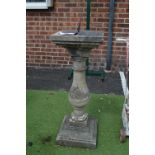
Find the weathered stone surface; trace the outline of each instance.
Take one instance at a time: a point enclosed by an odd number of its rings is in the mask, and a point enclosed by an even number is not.
[[[73,35],[75,34],[75,31],[71,30],[67,30],[65,31],[60,31],[56,33],[51,36],[50,37],[51,40],[55,42],[57,41],[60,42],[70,42],[70,43],[74,42],[76,45],[76,43],[78,44],[80,43],[81,45],[81,41],[83,43],[91,43],[89,44],[93,43],[93,44],[97,43],[101,43],[103,40],[103,34],[102,32],[98,32],[87,30],[83,31],[81,30],[77,35]]]
[[[67,30],[69,31],[60,31],[50,36],[49,39],[55,43],[56,44],[68,49],[68,50],[71,55],[71,56],[82,57],[89,57],[90,50],[99,46],[99,44],[103,42],[103,33],[101,32],[90,31],[84,30],[86,31],[80,31],[78,35],[74,35],[75,31],[71,31]]]
[[[56,139],[56,143],[60,145],[66,146],[79,147],[85,148],[89,148],[93,149],[96,148],[97,130],[97,122],[95,118],[89,116],[86,124],[84,125],[74,123],[70,123],[69,118],[71,117],[66,115],[62,123]]]
[[[88,118],[87,117],[88,114],[84,112],[84,107],[89,103],[90,97],[89,90],[87,86],[85,75],[86,64],[85,63],[85,59],[81,58],[74,58],[73,67],[74,71],[73,78],[73,82],[69,92],[69,100],[74,110],[71,115],[71,122],[79,121],[83,121]]]
[[[97,124],[96,119],[88,117],[88,112],[87,114],[84,110],[85,106],[89,103],[90,97],[89,90],[87,86],[85,75],[86,65],[86,58],[89,57],[89,54],[93,48],[98,47],[99,45],[103,40],[103,33],[99,32],[89,31],[81,31],[76,35],[74,35],[75,31],[60,31],[50,36],[50,40],[54,42],[57,45],[67,48],[73,59],[73,68],[74,72],[73,77],[73,82],[69,92],[69,101],[73,107],[73,111],[70,116],[65,116],[59,132],[57,136],[56,142],[61,145],[71,146],[82,147],[91,148],[95,148],[96,146]]]

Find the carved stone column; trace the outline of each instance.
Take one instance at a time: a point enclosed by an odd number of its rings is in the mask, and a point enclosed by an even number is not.
[[[73,81],[72,85],[70,89],[69,96],[69,100],[74,110],[72,113],[70,118],[69,121],[73,123],[78,123],[82,125],[86,124],[88,119],[88,113],[84,112],[84,109],[87,104],[88,104],[90,97],[89,92],[86,81],[85,74],[86,67],[85,60],[86,62],[85,58],[81,57],[76,57],[74,58],[73,67],[74,72],[73,77]]]

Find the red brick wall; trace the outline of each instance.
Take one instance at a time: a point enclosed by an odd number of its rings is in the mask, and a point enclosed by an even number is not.
[[[82,18],[81,29],[86,29],[86,0],[54,0],[54,6],[52,9],[44,10],[27,10],[26,14],[27,28],[27,67],[31,67],[40,68],[42,67],[47,68],[66,68],[70,67],[71,63],[70,57],[66,50],[57,46],[50,42],[48,38],[51,34],[61,30],[75,30],[77,26],[77,22],[79,21],[79,18]],[[102,31],[104,34],[104,40],[102,44],[98,48],[93,50],[91,54],[90,61],[90,67],[94,69],[104,68],[107,51],[108,39],[108,25],[109,3],[110,0],[91,0],[91,9],[90,30],[98,31]],[[125,65],[126,54],[125,47],[126,47],[125,43],[120,43],[116,42],[116,37],[127,37],[129,28],[129,16],[128,18],[129,11],[129,7],[128,0],[116,0],[115,9],[115,16],[113,30],[113,57],[112,70],[118,70],[120,67]]]

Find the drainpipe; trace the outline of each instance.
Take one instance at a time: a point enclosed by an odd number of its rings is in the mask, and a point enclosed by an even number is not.
[[[112,32],[113,28],[112,30],[113,26],[114,12],[115,7],[114,9],[115,0],[110,0],[109,13],[109,21],[108,36],[108,48],[107,57],[106,61],[107,59],[106,66],[106,70],[111,70],[112,60],[112,34],[113,30]]]
[[[87,12],[86,25],[86,30],[90,30],[90,12],[91,0],[87,0]]]
[[[90,30],[90,12],[91,0],[87,0],[87,6],[86,13],[87,11],[86,25],[86,30]],[[87,69],[86,72],[86,75],[89,69],[89,60],[87,57],[86,62]]]

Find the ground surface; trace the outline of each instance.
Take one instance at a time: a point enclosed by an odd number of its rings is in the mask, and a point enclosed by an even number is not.
[[[98,133],[97,148],[93,150],[76,148],[64,147],[56,145],[55,141],[57,133],[63,118],[65,114],[68,114],[73,110],[68,102],[68,93],[65,91],[51,91],[27,90],[27,123],[27,155],[129,155],[128,146],[128,140],[123,144],[119,142],[119,132],[121,125],[121,113],[123,101],[124,100],[123,96],[114,95],[98,94],[91,94],[91,98],[89,106],[86,109],[87,112],[98,119]]]
[[[27,89],[47,90],[64,90],[68,91],[71,86],[72,80],[68,80],[69,70],[64,69],[58,70],[40,69],[33,69],[27,68]],[[111,74],[106,74],[106,77],[104,82],[101,81],[101,77],[87,77],[87,82],[90,92],[94,93],[107,94],[111,93],[119,95],[122,95],[123,93],[121,85],[121,82],[119,74],[117,73],[114,74],[110,73]]]

